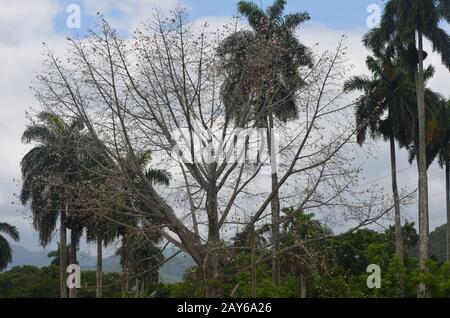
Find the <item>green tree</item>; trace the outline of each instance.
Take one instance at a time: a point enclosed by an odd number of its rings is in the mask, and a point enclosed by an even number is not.
[[[23,182],[20,194],[22,204],[30,203],[31,210],[33,217],[33,226],[38,233],[41,245],[45,247],[52,239],[59,218],[61,255],[66,255],[66,229],[68,225],[72,227],[71,236],[71,261],[76,263],[76,246],[81,232],[76,223],[78,218],[69,211],[71,196],[69,191],[57,183],[70,184],[80,171],[73,161],[76,156],[76,142],[84,128],[81,121],[76,118],[67,123],[59,117],[47,112],[42,112],[37,115],[38,123],[34,122],[27,127],[22,137],[22,141],[27,144],[36,143],[37,145],[28,152],[21,161],[22,177]],[[65,280],[67,263],[65,257],[60,257],[60,281],[61,297],[66,298]]]
[[[444,169],[445,172],[446,188],[447,236],[447,260],[450,261],[450,102],[443,100],[440,107],[439,111],[435,117],[437,123],[433,126],[433,130],[429,131],[428,136],[429,143],[427,153],[428,164],[430,164],[432,160],[437,159],[440,167]]]
[[[308,214],[291,208],[284,210],[290,220],[283,225],[283,229],[281,236],[282,247],[288,248],[295,246],[282,256],[282,260],[286,273],[296,276],[298,278],[300,294],[300,298],[306,298],[308,293],[309,278],[318,275],[322,272],[327,270],[328,260],[330,251],[328,242],[320,239],[333,234],[331,230],[323,226],[319,221],[314,220],[314,214]]]
[[[402,239],[400,202],[397,181],[396,154],[395,139],[399,140],[401,146],[410,147],[410,143],[415,142],[417,118],[415,108],[416,102],[413,97],[416,90],[407,70],[398,59],[393,61],[386,56],[377,58],[368,56],[366,63],[368,68],[372,74],[372,78],[365,76],[356,76],[348,80],[343,87],[347,91],[361,90],[364,94],[356,100],[356,113],[357,143],[362,146],[365,142],[368,134],[373,138],[381,137],[390,142],[391,175],[395,217],[395,248],[396,255],[403,259],[404,250]],[[439,100],[437,94],[427,89],[426,91],[427,101],[435,107]],[[435,69],[428,67],[426,74],[427,79],[433,75]]]
[[[0,234],[0,271],[4,270],[7,266],[12,260],[12,251],[10,246],[8,242],[5,237]],[[15,241],[19,241],[20,237],[17,228],[6,223],[0,223],[0,233],[4,233],[6,234]]]
[[[132,243],[136,230],[141,228],[142,225],[138,217],[132,216],[128,216],[126,213],[119,217],[120,221],[120,225],[118,230],[121,237],[122,245],[118,252],[121,258],[122,272],[122,290],[124,295],[128,294],[129,286],[129,276],[132,265],[130,257]],[[152,159],[150,151],[144,151],[138,154],[138,164],[142,170],[147,181],[154,185],[168,186],[172,175],[167,171],[163,169],[156,169],[149,167]],[[142,179],[132,171],[127,171],[127,174],[136,188],[141,189],[145,192],[145,180]],[[141,198],[126,198],[127,204],[134,206],[139,207],[141,211],[147,211],[146,204]],[[158,229],[152,233],[146,233],[155,239],[155,241],[159,240]],[[158,226],[158,220],[152,220],[153,226]]]
[[[389,0],[386,4],[380,26],[369,32],[365,37],[366,45],[376,50],[388,46],[388,51],[395,52],[405,59],[415,77],[419,127],[418,134],[418,147],[419,197],[419,202],[420,254],[419,260],[421,268],[424,269],[426,260],[430,258],[429,241],[428,189],[426,161],[426,118],[425,95],[425,81],[424,60],[426,56],[423,49],[423,37],[427,38],[431,42],[433,49],[440,54],[444,65],[450,69],[450,36],[439,25],[441,20],[445,19],[449,22],[449,15],[445,10],[449,8],[449,0]],[[426,288],[422,283],[419,292],[422,296],[426,296]]]
[[[254,3],[246,1],[239,1],[238,6],[239,13],[246,17],[252,31],[240,31],[232,34],[221,43],[218,52],[222,60],[226,76],[221,92],[226,111],[227,121],[233,119],[238,127],[246,127],[253,124],[255,128],[267,128],[267,142],[272,170],[272,187],[273,197],[271,201],[272,225],[273,263],[272,273],[274,283],[279,285],[281,272],[279,259],[276,252],[279,248],[280,214],[280,201],[278,187],[278,175],[276,169],[275,155],[272,148],[273,141],[274,117],[284,122],[297,118],[298,114],[296,94],[304,82],[299,71],[300,67],[311,66],[312,62],[312,56],[309,49],[298,40],[294,33],[298,26],[310,19],[309,14],[305,12],[283,15],[287,0],[276,0],[265,11]]]

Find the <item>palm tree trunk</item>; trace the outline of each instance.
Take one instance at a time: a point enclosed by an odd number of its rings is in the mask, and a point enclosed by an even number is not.
[[[426,270],[426,261],[430,258],[429,235],[428,194],[428,180],[427,171],[426,148],[426,117],[424,92],[425,88],[424,83],[423,48],[423,34],[419,28],[418,33],[419,50],[418,48],[419,62],[419,68],[416,74],[417,97],[418,109],[419,131],[418,163],[419,179],[418,185],[419,193],[419,266],[422,270]],[[418,297],[427,297],[428,295],[427,288],[423,282],[419,286]]]
[[[97,259],[96,278],[96,287],[97,285],[96,292],[96,297],[98,298],[102,298],[102,239],[99,237],[97,237]]]
[[[403,240],[401,222],[401,215],[399,198],[397,182],[396,156],[394,135],[393,137],[391,133],[390,140],[390,148],[391,164],[392,186],[394,204],[395,216],[395,254],[403,261]]]
[[[447,260],[450,261],[450,159],[446,157],[445,165],[446,163],[446,172],[445,170],[446,178],[446,200],[447,220]]]
[[[300,278],[301,298],[307,298],[307,275],[304,274],[306,273],[300,272]]]
[[[128,293],[129,288],[128,284],[129,284],[128,280],[129,260],[129,238],[128,229],[124,230],[127,231],[123,234],[122,241],[122,290],[122,294],[125,295]]]
[[[76,229],[75,230],[74,225],[71,230],[71,234],[70,251],[70,263],[73,264],[78,264],[77,259],[77,241],[78,237]],[[75,288],[71,288],[73,289],[69,289],[69,298],[77,298],[77,289]]]
[[[60,260],[60,298],[67,298],[66,278],[67,262],[67,242],[66,215],[67,205],[66,210],[62,210],[60,216],[60,256],[59,254]]]
[[[251,238],[251,280],[252,294],[252,298],[256,298],[256,257],[255,238],[255,234],[254,227],[252,227]]]
[[[279,223],[280,215],[280,201],[278,187],[278,179],[277,168],[276,155],[275,150],[273,128],[274,130],[273,114],[270,112],[268,116],[269,118],[268,132],[267,137],[271,168],[271,188],[274,195],[271,201],[272,233],[272,279],[274,285],[279,285],[281,280],[281,269],[280,260],[278,254],[280,247],[280,227]]]

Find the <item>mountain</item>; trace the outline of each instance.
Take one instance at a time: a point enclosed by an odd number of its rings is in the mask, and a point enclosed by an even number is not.
[[[447,233],[447,225],[445,224],[443,225],[438,227],[433,231],[430,234],[431,255],[441,262],[445,261],[447,257],[447,237],[446,239]]]
[[[48,251],[39,251],[37,252],[31,251],[21,246],[13,244],[10,244],[12,249],[12,255],[13,259],[11,265],[10,263],[6,270],[8,270],[15,266],[32,265],[38,267],[44,267],[50,265],[51,259],[47,257]]]
[[[188,255],[181,253],[162,266],[160,270],[160,278],[163,283],[174,283],[182,281],[183,279],[184,272],[195,265],[193,260]],[[50,266],[51,259],[47,257],[48,251],[41,251],[37,252],[31,251],[19,245],[11,244],[11,247],[13,251],[13,260],[6,270],[9,270],[13,267],[17,266],[30,265],[38,267]],[[113,255],[103,259],[103,268],[105,272],[121,272],[120,257]],[[81,268],[85,270],[96,270],[96,257],[90,255],[85,253],[78,253],[78,258]],[[167,258],[177,251],[173,248],[169,248],[164,251],[164,256]]]

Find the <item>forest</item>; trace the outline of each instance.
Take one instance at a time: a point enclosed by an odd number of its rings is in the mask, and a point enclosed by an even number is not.
[[[29,149],[20,162],[21,174],[17,199],[26,209],[42,248],[57,241],[58,249],[49,253],[50,267],[19,266],[0,273],[0,298],[450,298],[450,100],[428,86],[437,69],[429,63],[431,54],[437,54],[446,71],[450,73],[450,36],[442,25],[450,23],[450,0],[386,0],[379,25],[369,30],[361,40],[370,55],[366,57],[367,74],[353,75],[345,35],[331,51],[305,45],[302,39],[302,25],[315,19],[307,12],[288,12],[286,0],[275,0],[267,7],[248,1],[239,1],[235,21],[217,28],[190,20],[189,10],[177,5],[169,13],[149,12],[147,21],[128,36],[116,30],[102,13],[97,14],[97,26],[84,37],[67,37],[68,50],[61,54],[44,42],[42,65],[31,88],[38,107],[26,113],[27,126],[20,141]],[[445,173],[446,194],[442,204],[448,222],[430,233],[429,168],[436,163]],[[363,179],[359,157],[377,155],[371,143],[381,141],[389,145],[390,160],[382,163],[389,172],[390,189],[382,189],[377,182]],[[184,273],[183,281],[171,283],[160,280],[159,269],[180,254],[188,256],[196,265]],[[15,224],[0,223],[0,270],[5,270],[14,257],[9,242],[21,240]],[[79,252],[82,239],[95,246],[96,270],[81,269],[77,287],[70,283],[79,263]],[[399,149],[408,153],[408,165],[416,166],[417,183],[412,190],[398,186]],[[104,272],[104,250],[116,244],[120,246],[114,253],[120,258],[121,272]],[[417,223],[405,218],[405,212],[415,208]],[[424,43],[431,44],[433,52],[427,52]]]

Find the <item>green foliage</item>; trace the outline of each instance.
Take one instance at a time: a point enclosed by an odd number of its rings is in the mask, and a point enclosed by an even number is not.
[[[59,291],[59,268],[53,265],[48,267],[39,268],[32,266],[13,267],[10,271],[0,274],[0,298],[57,298],[60,296]],[[121,297],[120,279],[120,275],[116,273],[104,273],[103,278],[104,289],[103,294],[104,298]],[[77,291],[80,298],[95,298],[96,294],[95,285],[96,287],[96,275],[95,271],[82,271],[81,278],[82,284],[82,288]]]

